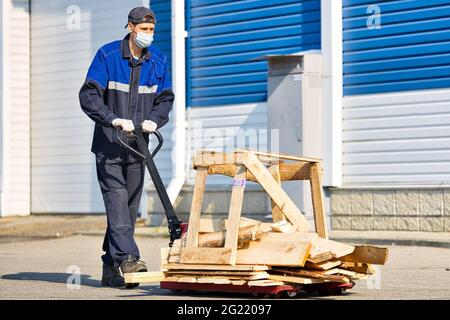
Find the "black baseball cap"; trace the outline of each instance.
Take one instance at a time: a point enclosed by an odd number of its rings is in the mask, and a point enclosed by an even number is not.
[[[142,6],[134,8],[129,12],[128,17],[128,22],[130,22],[135,25],[141,23],[152,23],[156,24],[156,20],[154,12],[149,8]],[[127,28],[128,24],[129,23],[124,27]]]

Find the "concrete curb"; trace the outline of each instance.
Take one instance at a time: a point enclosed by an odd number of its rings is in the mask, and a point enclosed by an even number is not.
[[[331,240],[352,244],[363,245],[367,245],[390,246],[394,245],[399,246],[418,246],[429,247],[442,248],[446,248],[450,249],[450,242],[445,241],[427,240],[405,239],[374,239],[352,238],[330,237]]]

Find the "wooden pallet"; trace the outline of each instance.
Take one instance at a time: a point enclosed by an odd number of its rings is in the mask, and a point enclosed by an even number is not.
[[[246,181],[253,181],[259,183],[272,200],[272,213],[274,222],[289,221],[295,231],[308,232],[310,227],[308,222],[302,213],[282,188],[280,182],[294,180],[310,180],[316,230],[319,237],[328,238],[324,212],[324,203],[321,182],[322,167],[319,159],[257,152],[246,150],[239,150],[232,153],[223,153],[203,150],[196,153],[193,159],[193,167],[197,170],[185,247],[181,253],[180,262],[184,264],[197,264],[236,265],[239,224],[241,216],[242,205]],[[201,220],[201,210],[207,175],[219,174],[234,177],[224,246],[219,248],[202,248],[198,246]]]
[[[337,293],[352,287],[354,282],[374,273],[371,264],[384,264],[387,259],[388,249],[366,246],[353,246],[329,240],[326,229],[321,181],[322,167],[319,159],[255,152],[247,150],[239,150],[232,153],[223,153],[208,151],[198,151],[193,159],[193,166],[197,171],[187,233],[174,242],[173,248],[161,248],[161,272],[150,272],[130,274],[125,275],[125,283],[151,283],[160,282],[161,288],[176,290],[215,291],[261,293],[277,294],[281,292],[295,293],[299,290]],[[207,176],[217,174],[233,177],[231,200],[227,219],[220,221],[202,218],[201,211]],[[242,205],[246,181],[259,183],[272,201],[272,224],[241,217]],[[309,224],[301,212],[281,187],[281,181],[310,180],[316,232],[311,232]]]

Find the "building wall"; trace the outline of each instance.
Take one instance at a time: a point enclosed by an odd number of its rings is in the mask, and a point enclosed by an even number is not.
[[[344,97],[343,106],[343,158],[344,186],[388,185],[450,185],[450,89],[409,91],[395,93]]]
[[[450,232],[450,188],[436,187],[427,188],[420,186],[414,187],[391,188],[387,187],[375,189],[371,188],[364,189],[360,188],[344,188],[333,190],[331,194],[332,228],[336,230],[361,230],[368,231],[372,230],[389,231],[413,231],[436,232]]]
[[[195,0],[188,0],[186,17],[188,34],[187,51],[187,68],[188,106],[194,107],[263,102],[267,101],[267,63],[263,61],[256,61],[252,59],[269,54],[284,54],[320,48],[320,0],[286,0],[282,1],[272,0],[239,1],[235,0],[225,1]]]
[[[32,141],[32,213],[100,213],[105,211],[96,176],[94,157],[90,150],[94,124],[81,110],[78,99],[78,92],[83,82],[92,59],[97,49],[107,42],[122,39],[126,32],[124,28],[129,10],[136,6],[142,5],[144,1],[132,0],[117,0],[109,1],[106,7],[102,1],[72,0],[52,1],[32,0],[31,9],[31,86],[32,98],[31,119]],[[170,167],[166,166],[167,149],[171,144],[167,144],[157,159],[165,164],[162,169],[164,177],[170,176]],[[166,11],[162,10],[161,22],[171,16]],[[167,24],[162,23],[163,28],[167,28]]]
[[[29,4],[28,0],[3,1],[3,41],[4,46],[2,51],[3,55],[3,103],[2,107],[3,111],[2,142],[2,179],[1,216],[14,215],[28,215],[30,211],[30,105],[30,67],[29,50],[30,46],[29,37]]]
[[[450,231],[449,211],[450,205],[448,198],[450,182],[449,166],[450,152],[450,134],[448,122],[450,114],[450,89],[437,89],[370,95],[353,96],[344,98],[343,115],[343,173],[344,189],[331,189],[331,205],[334,229],[425,231]]]
[[[449,231],[448,210],[448,192],[450,185],[449,163],[450,155],[450,85],[449,34],[450,24],[448,1],[398,1],[392,2],[356,0],[343,0],[343,76],[344,82],[342,147],[343,151],[343,187],[331,190],[331,205],[334,229],[377,230]]]
[[[4,2],[0,2],[0,25],[2,29],[2,32],[0,32],[0,90],[0,150],[0,216],[3,216],[2,210],[3,198],[2,193],[4,188],[3,185],[3,174],[4,142],[3,144],[4,136],[3,132],[4,124],[3,126],[4,119],[5,105],[5,81],[3,80],[4,76],[5,65],[4,54],[5,47],[4,42],[5,27],[4,22],[4,17],[5,13],[4,6]]]

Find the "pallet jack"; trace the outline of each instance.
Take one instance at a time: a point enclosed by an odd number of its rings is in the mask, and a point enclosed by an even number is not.
[[[187,228],[187,224],[183,224],[176,214],[168,196],[168,195],[153,159],[161,148],[163,144],[163,138],[159,131],[154,131],[153,133],[157,138],[158,144],[152,153],[149,151],[148,146],[143,134],[142,126],[140,125],[135,127],[135,129],[132,134],[128,135],[122,131],[118,134],[117,141],[120,145],[130,152],[139,159],[143,160],[145,164],[153,182],[164,209],[167,219],[170,239],[169,246],[172,247],[174,240],[181,238],[183,231]],[[130,145],[135,141],[139,150],[137,150]]]
[[[314,293],[321,295],[340,295],[354,286],[354,282],[348,283],[335,283],[331,282],[327,283],[303,285],[299,284],[291,284],[268,286],[258,286],[219,284],[185,283],[165,281],[160,281],[160,289],[167,289],[173,292],[202,292],[233,293],[250,294],[254,297],[267,297],[278,298],[283,297],[292,298],[296,296],[299,292]],[[139,159],[143,160],[148,170],[164,209],[168,223],[169,234],[170,238],[169,246],[172,247],[174,240],[179,239],[186,233],[188,227],[188,223],[182,223],[176,214],[153,159],[161,148],[163,144],[163,138],[159,131],[152,132],[158,140],[158,144],[152,153],[149,151],[147,143],[144,137],[141,124],[135,128],[132,134],[126,134],[121,131],[117,138],[117,142],[123,147],[134,155]],[[139,151],[132,147],[133,142],[136,142]]]

